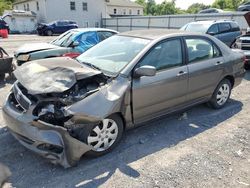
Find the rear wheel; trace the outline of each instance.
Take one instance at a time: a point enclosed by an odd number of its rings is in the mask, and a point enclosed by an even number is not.
[[[122,137],[123,133],[123,122],[119,115],[113,115],[106,118],[99,124],[93,127],[93,128],[89,133],[86,140],[87,144],[91,147],[91,151],[90,151],[86,154],[89,156],[95,157],[103,155],[111,151],[118,144]]]
[[[250,70],[250,65],[249,64],[245,64],[244,67],[246,70]]]
[[[232,86],[231,82],[227,79],[223,79],[219,84],[215,90],[211,99],[209,102],[210,106],[216,109],[220,109],[220,108],[224,107],[230,97],[232,88]]]

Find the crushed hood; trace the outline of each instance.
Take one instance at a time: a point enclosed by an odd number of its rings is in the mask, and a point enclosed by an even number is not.
[[[17,56],[20,54],[25,54],[37,51],[52,49],[59,48],[61,47],[48,43],[28,43],[23,45],[15,52],[16,57]]]
[[[41,60],[32,61],[25,64],[20,67],[13,72],[19,82],[27,89],[29,94],[35,94],[56,93],[60,93],[65,91],[69,89],[75,84],[77,80],[88,78],[102,73],[87,66],[82,65],[75,60],[67,57],[60,57],[58,58],[53,58]]]

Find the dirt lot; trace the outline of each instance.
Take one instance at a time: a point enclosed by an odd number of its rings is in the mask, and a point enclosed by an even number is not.
[[[185,115],[179,114],[169,116],[147,124],[145,126],[126,132],[120,145],[110,154],[94,159],[90,159],[83,157],[78,166],[70,169],[64,169],[59,166],[55,166],[21,146],[10,134],[6,129],[1,117],[0,122],[0,162],[8,165],[12,172],[11,182],[13,187],[91,187],[197,187],[230,187],[234,188],[243,187],[241,188],[250,187],[250,76],[250,72],[248,72],[240,86],[234,89],[230,102],[223,110],[213,110],[204,105],[200,105],[188,110]],[[12,36],[7,41],[0,40],[0,45],[11,53],[24,42],[48,41],[52,39],[47,37],[27,36]],[[1,107],[13,81],[7,79],[7,83],[0,84],[0,105]]]

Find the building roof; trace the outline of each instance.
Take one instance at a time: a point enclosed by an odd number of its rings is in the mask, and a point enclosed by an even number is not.
[[[109,6],[114,6],[129,7],[142,8],[144,7],[136,3],[129,0],[105,0],[108,7]]]

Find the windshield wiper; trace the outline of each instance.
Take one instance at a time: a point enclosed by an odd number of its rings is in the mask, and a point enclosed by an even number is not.
[[[102,70],[98,67],[90,63],[86,62],[81,62],[84,64],[94,69],[102,72]]]

